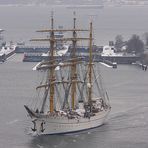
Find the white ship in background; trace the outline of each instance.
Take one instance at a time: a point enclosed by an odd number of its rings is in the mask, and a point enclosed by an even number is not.
[[[92,22],[89,29],[80,29],[76,28],[76,18],[74,18],[74,24],[72,29],[54,29],[54,20],[51,16],[51,29],[47,29],[38,31],[39,32],[50,32],[50,37],[43,39],[32,39],[32,41],[45,41],[50,42],[50,46],[49,57],[47,61],[41,62],[38,66],[38,70],[42,72],[42,74],[45,72],[44,76],[41,81],[39,86],[35,89],[40,92],[39,95],[40,97],[31,105],[26,105],[24,106],[28,113],[32,121],[33,125],[32,130],[33,134],[38,134],[36,135],[45,134],[56,134],[71,133],[85,130],[93,128],[100,126],[105,122],[108,115],[111,109],[107,93],[103,87],[101,77],[100,71],[98,63],[93,62],[92,53],[92,39],[93,41],[92,32]],[[55,45],[57,41],[67,41],[72,42],[72,47],[68,58],[60,62],[56,60],[56,56],[54,56],[55,50],[56,50]],[[83,40],[88,41],[89,45],[89,59],[85,60],[82,56],[77,54],[77,42]],[[56,32],[60,32],[72,32],[72,37],[59,39],[55,37]],[[78,37],[80,31],[84,32],[88,32],[86,37]]]
[[[2,29],[0,29],[0,62],[4,62],[7,58],[13,54],[14,54],[15,48],[17,47],[13,44],[12,40],[8,45],[5,41],[4,42],[3,35],[4,30]]]

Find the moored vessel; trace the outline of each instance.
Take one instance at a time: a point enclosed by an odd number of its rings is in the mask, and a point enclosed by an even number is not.
[[[9,57],[14,54],[16,46],[14,45],[12,41],[11,40],[10,44],[8,44],[4,41],[2,33],[5,31],[2,29],[0,29],[0,62],[5,62],[5,60]]]

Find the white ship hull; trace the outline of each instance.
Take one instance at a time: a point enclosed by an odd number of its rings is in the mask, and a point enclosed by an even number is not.
[[[92,35],[92,21],[90,24],[90,30],[76,29],[76,18],[74,18],[74,25],[73,29],[67,29],[69,30],[61,29],[54,29],[53,23],[53,19],[51,16],[51,30],[41,30],[37,32],[50,32],[50,38],[44,39],[33,39],[30,41],[50,41],[50,51],[48,56],[48,60],[40,63],[38,70],[46,71],[46,77],[45,74],[40,84],[35,90],[38,90],[42,100],[37,101],[35,106],[30,108],[24,104],[24,106],[32,120],[33,124],[32,130],[34,134],[39,134],[37,135],[46,134],[64,134],[82,131],[86,130],[100,126],[104,123],[111,108],[109,104],[109,99],[107,93],[104,89],[102,85],[101,77],[99,73],[99,68],[97,68],[93,62],[92,43],[93,40]],[[55,56],[55,43],[58,41],[72,41],[72,48],[70,48],[70,52],[68,54],[70,59],[58,61]],[[89,50],[89,60],[87,61],[83,60],[83,56],[82,56],[77,53],[77,40],[88,40],[90,45]],[[73,31],[73,37],[63,38],[57,39],[55,35],[57,31],[62,32],[69,31]],[[76,36],[78,31],[89,31],[89,38],[81,38]],[[66,53],[68,49],[67,45],[62,52],[63,53],[56,53],[62,56],[62,55]],[[40,89],[42,89],[44,93],[40,93]]]
[[[9,46],[5,46],[0,49],[0,62],[3,62],[7,59],[14,54],[16,46],[15,45],[11,45]]]
[[[108,109],[100,112],[96,114],[96,115],[89,118],[80,117],[76,119],[69,119],[66,117],[60,117],[62,116],[56,117],[51,116],[47,117],[39,118],[34,119],[35,127],[36,125],[34,133],[39,134],[37,135],[46,134],[64,134],[77,132],[94,128],[102,125],[105,121],[109,112],[111,112],[110,111],[109,107]]]

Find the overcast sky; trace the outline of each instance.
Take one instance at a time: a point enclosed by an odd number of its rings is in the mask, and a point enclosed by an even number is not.
[[[35,3],[49,3],[50,2],[51,3],[56,2],[54,3],[59,3],[59,1],[63,1],[61,2],[68,4],[66,3],[76,4],[74,3],[79,3],[84,4],[82,3],[87,4],[98,4],[103,0],[43,0],[45,1],[41,0],[0,0],[0,4],[25,4],[34,2]]]

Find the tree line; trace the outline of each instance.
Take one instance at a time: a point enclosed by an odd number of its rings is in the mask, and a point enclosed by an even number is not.
[[[148,53],[144,52],[145,48],[146,50],[145,46],[146,47],[148,48],[148,32],[146,32],[145,34],[144,32],[143,39],[143,40],[139,38],[141,37],[137,36],[139,35],[133,34],[129,40],[125,41],[123,40],[123,36],[121,35],[117,35],[115,38],[115,42],[114,47],[115,45],[116,52],[120,52],[123,51],[129,53],[133,53],[137,55],[140,55],[141,59],[140,57],[140,61],[143,65],[144,64],[148,65]],[[124,50],[123,48],[124,46]]]
[[[115,38],[115,43],[114,45],[117,52],[119,52],[123,50],[123,46],[124,48],[124,50],[128,53],[142,54],[144,51],[145,46],[148,46],[148,33],[145,33],[143,36],[144,39],[143,40],[139,38],[141,37],[137,36],[139,35],[133,34],[129,40],[125,41],[123,40],[123,36],[121,35],[117,35]]]

